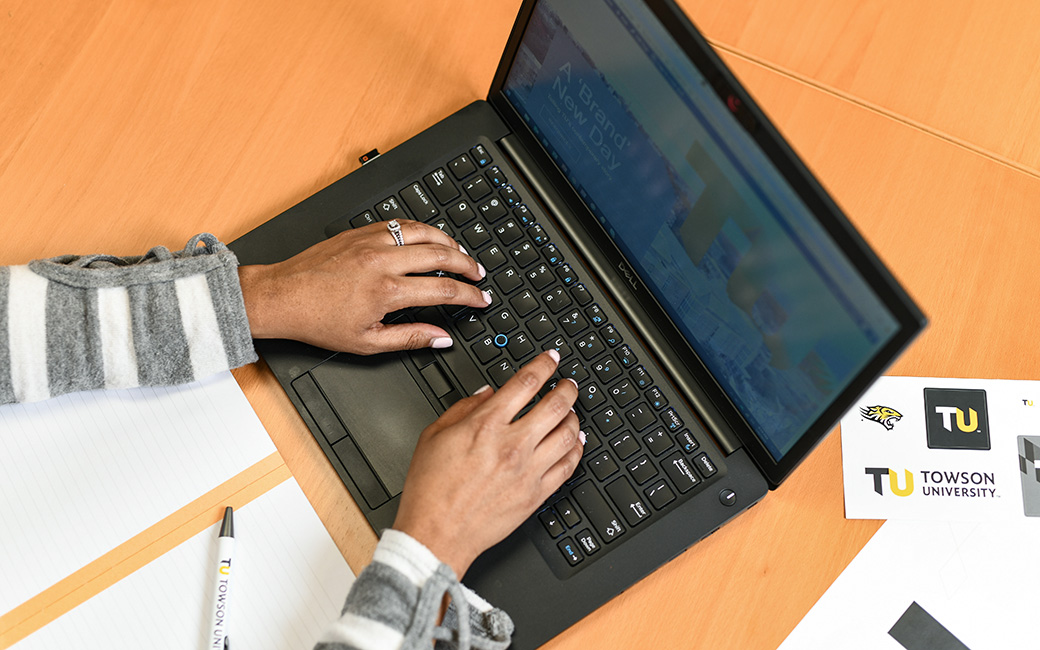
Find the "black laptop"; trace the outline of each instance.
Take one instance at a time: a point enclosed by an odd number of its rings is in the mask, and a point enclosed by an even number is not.
[[[783,481],[925,324],[923,316],[683,13],[670,0],[524,0],[487,100],[472,103],[232,243],[242,264],[276,262],[347,229],[401,217],[433,224],[457,239],[489,272],[480,285],[494,296],[489,308],[427,307],[387,316],[436,322],[453,334],[453,348],[359,357],[286,341],[257,341],[257,347],[375,530],[392,524],[412,451],[420,431],[455,401],[486,384],[500,386],[524,363],[551,346],[563,357],[555,380],[571,376],[580,387],[577,409],[588,438],[584,458],[573,477],[513,535],[477,559],[463,581],[514,618],[516,649],[539,646],[755,503]]]

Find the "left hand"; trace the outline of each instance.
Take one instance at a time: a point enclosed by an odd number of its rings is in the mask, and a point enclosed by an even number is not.
[[[427,347],[446,347],[453,344],[446,330],[428,323],[407,323],[387,325],[381,322],[388,313],[409,307],[449,304],[484,308],[490,298],[473,285],[446,277],[429,277],[414,275],[437,270],[457,274],[476,282],[484,278],[484,269],[441,230],[415,221],[399,220],[405,245],[397,246],[385,222],[346,231],[312,246],[288,260],[271,265],[241,266],[239,272],[252,337],[294,339],[328,349],[363,354]]]

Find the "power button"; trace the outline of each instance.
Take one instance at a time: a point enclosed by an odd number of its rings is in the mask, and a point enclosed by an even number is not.
[[[719,495],[719,499],[723,506],[731,506],[735,505],[737,498],[737,494],[732,490],[727,488],[720,491]]]

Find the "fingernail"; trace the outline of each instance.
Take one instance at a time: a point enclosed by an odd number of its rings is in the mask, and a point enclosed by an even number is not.
[[[449,337],[439,337],[433,339],[431,344],[431,348],[436,349],[441,349],[451,347],[453,344],[453,340]]]
[[[458,250],[462,253],[468,255],[468,253],[466,249],[460,244],[458,246]]]
[[[586,444],[586,435],[583,431],[579,431],[578,436],[579,441],[580,441],[583,446]]]
[[[578,388],[578,385],[576,381],[572,378],[568,378],[570,377],[564,379],[571,382],[573,385],[574,383],[575,388]]]
[[[559,351],[554,348],[547,350],[550,357],[558,364],[560,360],[560,355]]]
[[[476,395],[484,392],[490,389],[490,385],[485,384],[485,385],[480,388],[478,388],[472,395]]]
[[[483,265],[478,262],[478,272],[481,278],[487,277],[486,276],[486,271]]]
[[[492,297],[490,293],[486,290],[482,292],[485,303],[485,305],[490,305],[492,301]]]

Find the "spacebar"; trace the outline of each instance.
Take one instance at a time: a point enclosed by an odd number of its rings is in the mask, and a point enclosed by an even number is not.
[[[608,544],[624,533],[624,529],[605,500],[591,481],[587,481],[573,489],[572,494],[597,531]]]
[[[439,355],[442,360],[443,365],[451,371],[462,385],[466,395],[471,395],[478,389],[488,383],[479,369],[468,356],[466,352],[457,341],[453,347],[439,350]]]

